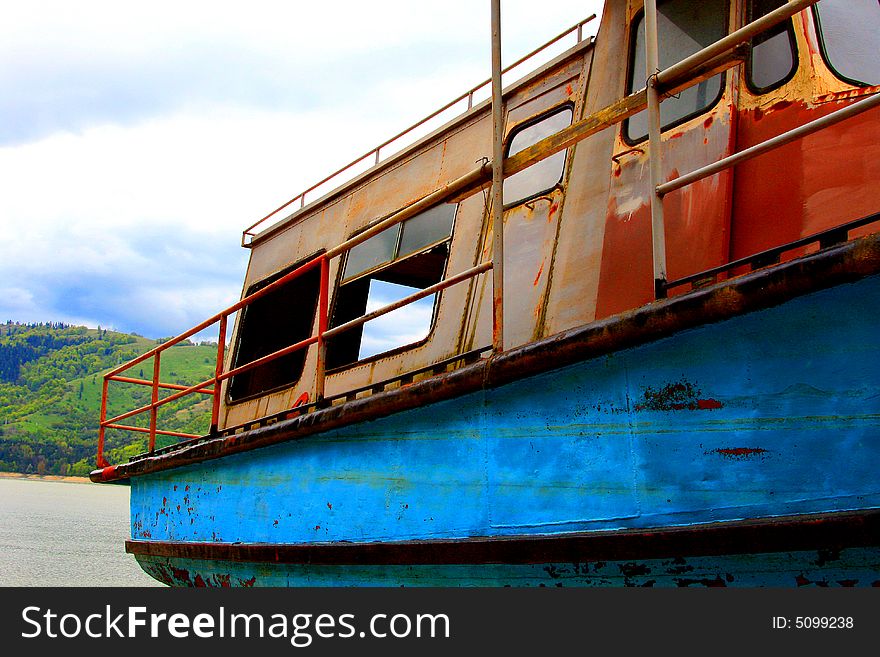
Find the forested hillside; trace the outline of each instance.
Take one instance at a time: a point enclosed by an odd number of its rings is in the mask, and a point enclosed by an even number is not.
[[[94,468],[103,372],[153,348],[159,341],[128,334],[57,323],[23,324],[11,322],[0,324],[0,471],[68,475],[84,475]],[[208,344],[196,345],[189,342],[169,349],[162,357],[161,381],[192,385],[212,375],[216,346]],[[205,433],[208,427],[209,403],[203,395],[191,395],[163,406],[158,413],[159,428],[197,434]],[[150,388],[131,384],[112,383],[108,412],[111,416],[149,403]],[[118,462],[145,449],[145,436],[130,432],[108,431],[107,447],[110,460]],[[138,378],[151,378],[152,359],[132,368],[126,375]],[[146,416],[140,416],[125,422],[145,427]],[[158,440],[160,445],[175,441],[167,438]]]

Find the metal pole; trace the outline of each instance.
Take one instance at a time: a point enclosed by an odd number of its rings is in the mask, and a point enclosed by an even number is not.
[[[109,465],[103,455],[105,438],[105,425],[107,412],[109,379],[105,377],[103,380],[99,430],[97,456],[97,467],[105,467]]]
[[[659,70],[659,53],[656,0],[645,0],[645,28],[648,126],[649,142],[651,217],[654,290],[655,298],[665,297],[666,266],[665,227],[663,208],[663,197],[656,191],[662,180],[660,97],[657,85],[657,74]]]
[[[321,259],[320,274],[317,345],[316,381],[315,400],[320,401],[324,398],[325,386],[326,358],[326,335],[328,328],[329,290],[329,260],[325,254]]]
[[[211,434],[216,434],[219,426],[219,409],[221,397],[221,382],[219,377],[222,375],[223,371],[225,356],[225,345],[228,315],[223,315],[220,320],[218,334],[218,343],[215,368],[214,388],[212,402],[212,413],[210,431]]]
[[[148,451],[152,452],[155,448],[158,406],[157,405],[159,394],[160,360],[161,352],[156,352],[154,359],[152,390],[150,412],[149,435],[149,442]]]
[[[504,112],[501,81],[501,45],[500,0],[491,0],[492,60],[492,106],[493,128],[492,189],[492,199],[491,212],[493,232],[493,347],[496,352],[503,351],[503,173],[503,156]]]

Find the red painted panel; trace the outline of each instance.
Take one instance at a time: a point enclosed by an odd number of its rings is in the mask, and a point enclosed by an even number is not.
[[[880,211],[880,186],[876,182],[880,176],[880,109],[875,109],[737,166],[734,178],[734,204],[731,240],[731,256],[734,260]],[[737,150],[741,150],[841,108],[845,103],[827,103],[811,108],[802,103],[784,101],[764,110],[742,111],[738,117]]]

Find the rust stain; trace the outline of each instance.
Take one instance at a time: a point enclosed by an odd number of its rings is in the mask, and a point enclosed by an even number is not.
[[[536,287],[539,283],[541,276],[543,272],[544,264],[546,264],[542,261],[541,265],[532,285]]]
[[[759,121],[766,115],[786,108],[793,104],[792,102],[783,100],[776,103],[766,108],[756,107],[753,112],[754,120]]]
[[[807,578],[800,573],[795,579],[797,586],[800,587],[814,585],[818,587],[827,588],[828,586],[828,582],[824,580],[814,581]]]
[[[190,584],[191,582],[190,576],[188,570],[184,569],[179,569],[171,566],[171,571],[173,578],[181,582],[185,583]]]
[[[718,574],[715,579],[704,578],[698,579],[678,578],[674,580],[678,587],[685,588],[694,585],[698,585],[708,587],[727,587],[727,583]],[[732,577],[728,576],[731,581]]]
[[[736,459],[744,459],[766,453],[767,450],[760,448],[725,448],[723,449],[716,449],[714,452],[726,457]]]
[[[644,402],[634,406],[636,411],[650,410],[655,411],[702,410],[715,410],[723,408],[723,404],[715,399],[704,399],[700,397],[702,390],[685,380],[668,384],[659,389],[648,386],[643,393]]]
[[[704,122],[703,124],[706,129],[710,128],[714,121],[714,116],[710,115]]]
[[[829,93],[817,96],[816,103],[824,103],[850,99],[857,98],[875,93],[880,92],[880,85],[865,87],[834,92]]]
[[[573,95],[573,88],[570,82],[566,87],[566,92],[569,96]]]

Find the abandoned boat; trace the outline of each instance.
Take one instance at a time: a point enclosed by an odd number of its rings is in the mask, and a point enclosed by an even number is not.
[[[880,348],[873,314],[880,305],[880,7],[874,0],[606,0],[597,36],[584,36],[583,23],[562,34],[578,43],[503,88],[495,28],[491,100],[475,102],[476,87],[456,100],[464,112],[393,155],[367,154],[376,164],[341,184],[338,171],[246,230],[241,241],[251,254],[240,302],[105,376],[95,482],[131,482],[131,537],[125,547],[153,577],[172,585],[857,586],[880,585]],[[163,350],[214,325],[219,331],[215,375],[192,387],[158,380]],[[210,404],[211,426],[205,435],[180,434],[157,427],[158,408],[191,393]],[[122,430],[147,436],[146,452],[114,465],[105,459],[106,436]],[[150,386],[151,403],[108,418],[107,392],[119,386]],[[153,362],[153,379],[127,374]]]

